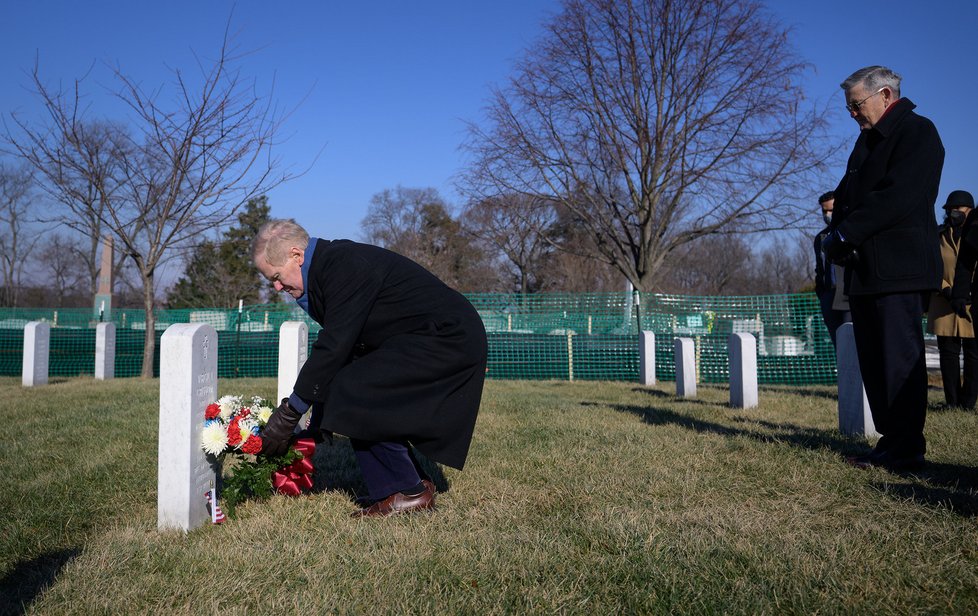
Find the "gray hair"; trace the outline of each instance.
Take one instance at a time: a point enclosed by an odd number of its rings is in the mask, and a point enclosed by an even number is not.
[[[288,257],[288,250],[294,246],[305,249],[309,241],[309,233],[292,219],[271,219],[260,228],[253,241],[251,250],[252,260],[257,264],[262,257],[269,265],[282,265]]]
[[[902,77],[890,69],[883,66],[875,65],[862,68],[854,72],[839,85],[846,93],[858,84],[863,84],[867,91],[875,92],[881,88],[885,87],[889,88],[895,98],[900,98],[900,85]]]

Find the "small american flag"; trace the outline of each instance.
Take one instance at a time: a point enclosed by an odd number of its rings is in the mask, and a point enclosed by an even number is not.
[[[210,511],[212,524],[218,524],[222,523],[226,520],[226,516],[218,505],[217,501],[216,488],[212,488],[205,493],[208,504],[208,508]]]

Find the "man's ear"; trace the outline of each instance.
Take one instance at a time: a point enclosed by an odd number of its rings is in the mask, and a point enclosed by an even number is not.
[[[296,247],[291,247],[290,254],[293,258],[297,259],[297,263],[301,266],[304,261],[304,251]]]

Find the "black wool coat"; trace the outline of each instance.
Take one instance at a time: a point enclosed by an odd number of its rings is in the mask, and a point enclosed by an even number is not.
[[[938,193],[944,158],[944,149],[936,128],[930,120],[913,112],[915,105],[907,98],[898,99],[872,129],[861,131],[848,161],[846,174],[835,191],[835,203],[832,227],[840,231],[845,240],[855,245],[859,259],[855,266],[846,268],[845,292],[849,296],[936,290],[940,288],[942,268],[934,206]]]
[[[321,415],[321,427],[350,437],[374,441],[409,441],[431,460],[461,469],[466,459],[480,404],[487,359],[487,340],[481,317],[467,300],[417,263],[386,249],[345,240],[317,240],[305,285],[310,316],[323,326],[293,388],[300,397],[319,404],[314,416]]]

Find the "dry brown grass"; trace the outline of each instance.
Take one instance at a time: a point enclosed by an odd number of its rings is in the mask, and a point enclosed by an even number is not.
[[[317,492],[309,496],[246,504],[233,522],[183,535],[155,531],[156,418],[158,382],[135,379],[101,383],[79,378],[28,391],[12,380],[0,381],[7,408],[6,433],[0,442],[2,526],[0,573],[6,611],[44,614],[137,613],[491,613],[972,613],[978,610],[978,478],[975,471],[978,414],[935,409],[928,419],[931,468],[917,477],[852,469],[841,458],[865,445],[839,436],[831,387],[764,388],[759,409],[743,411],[727,408],[724,388],[701,387],[699,400],[676,400],[670,383],[648,390],[629,383],[489,382],[467,471],[443,470],[438,513],[386,520],[351,520],[350,494],[361,486],[347,441],[317,451]],[[221,391],[272,396],[272,380],[223,381]]]

